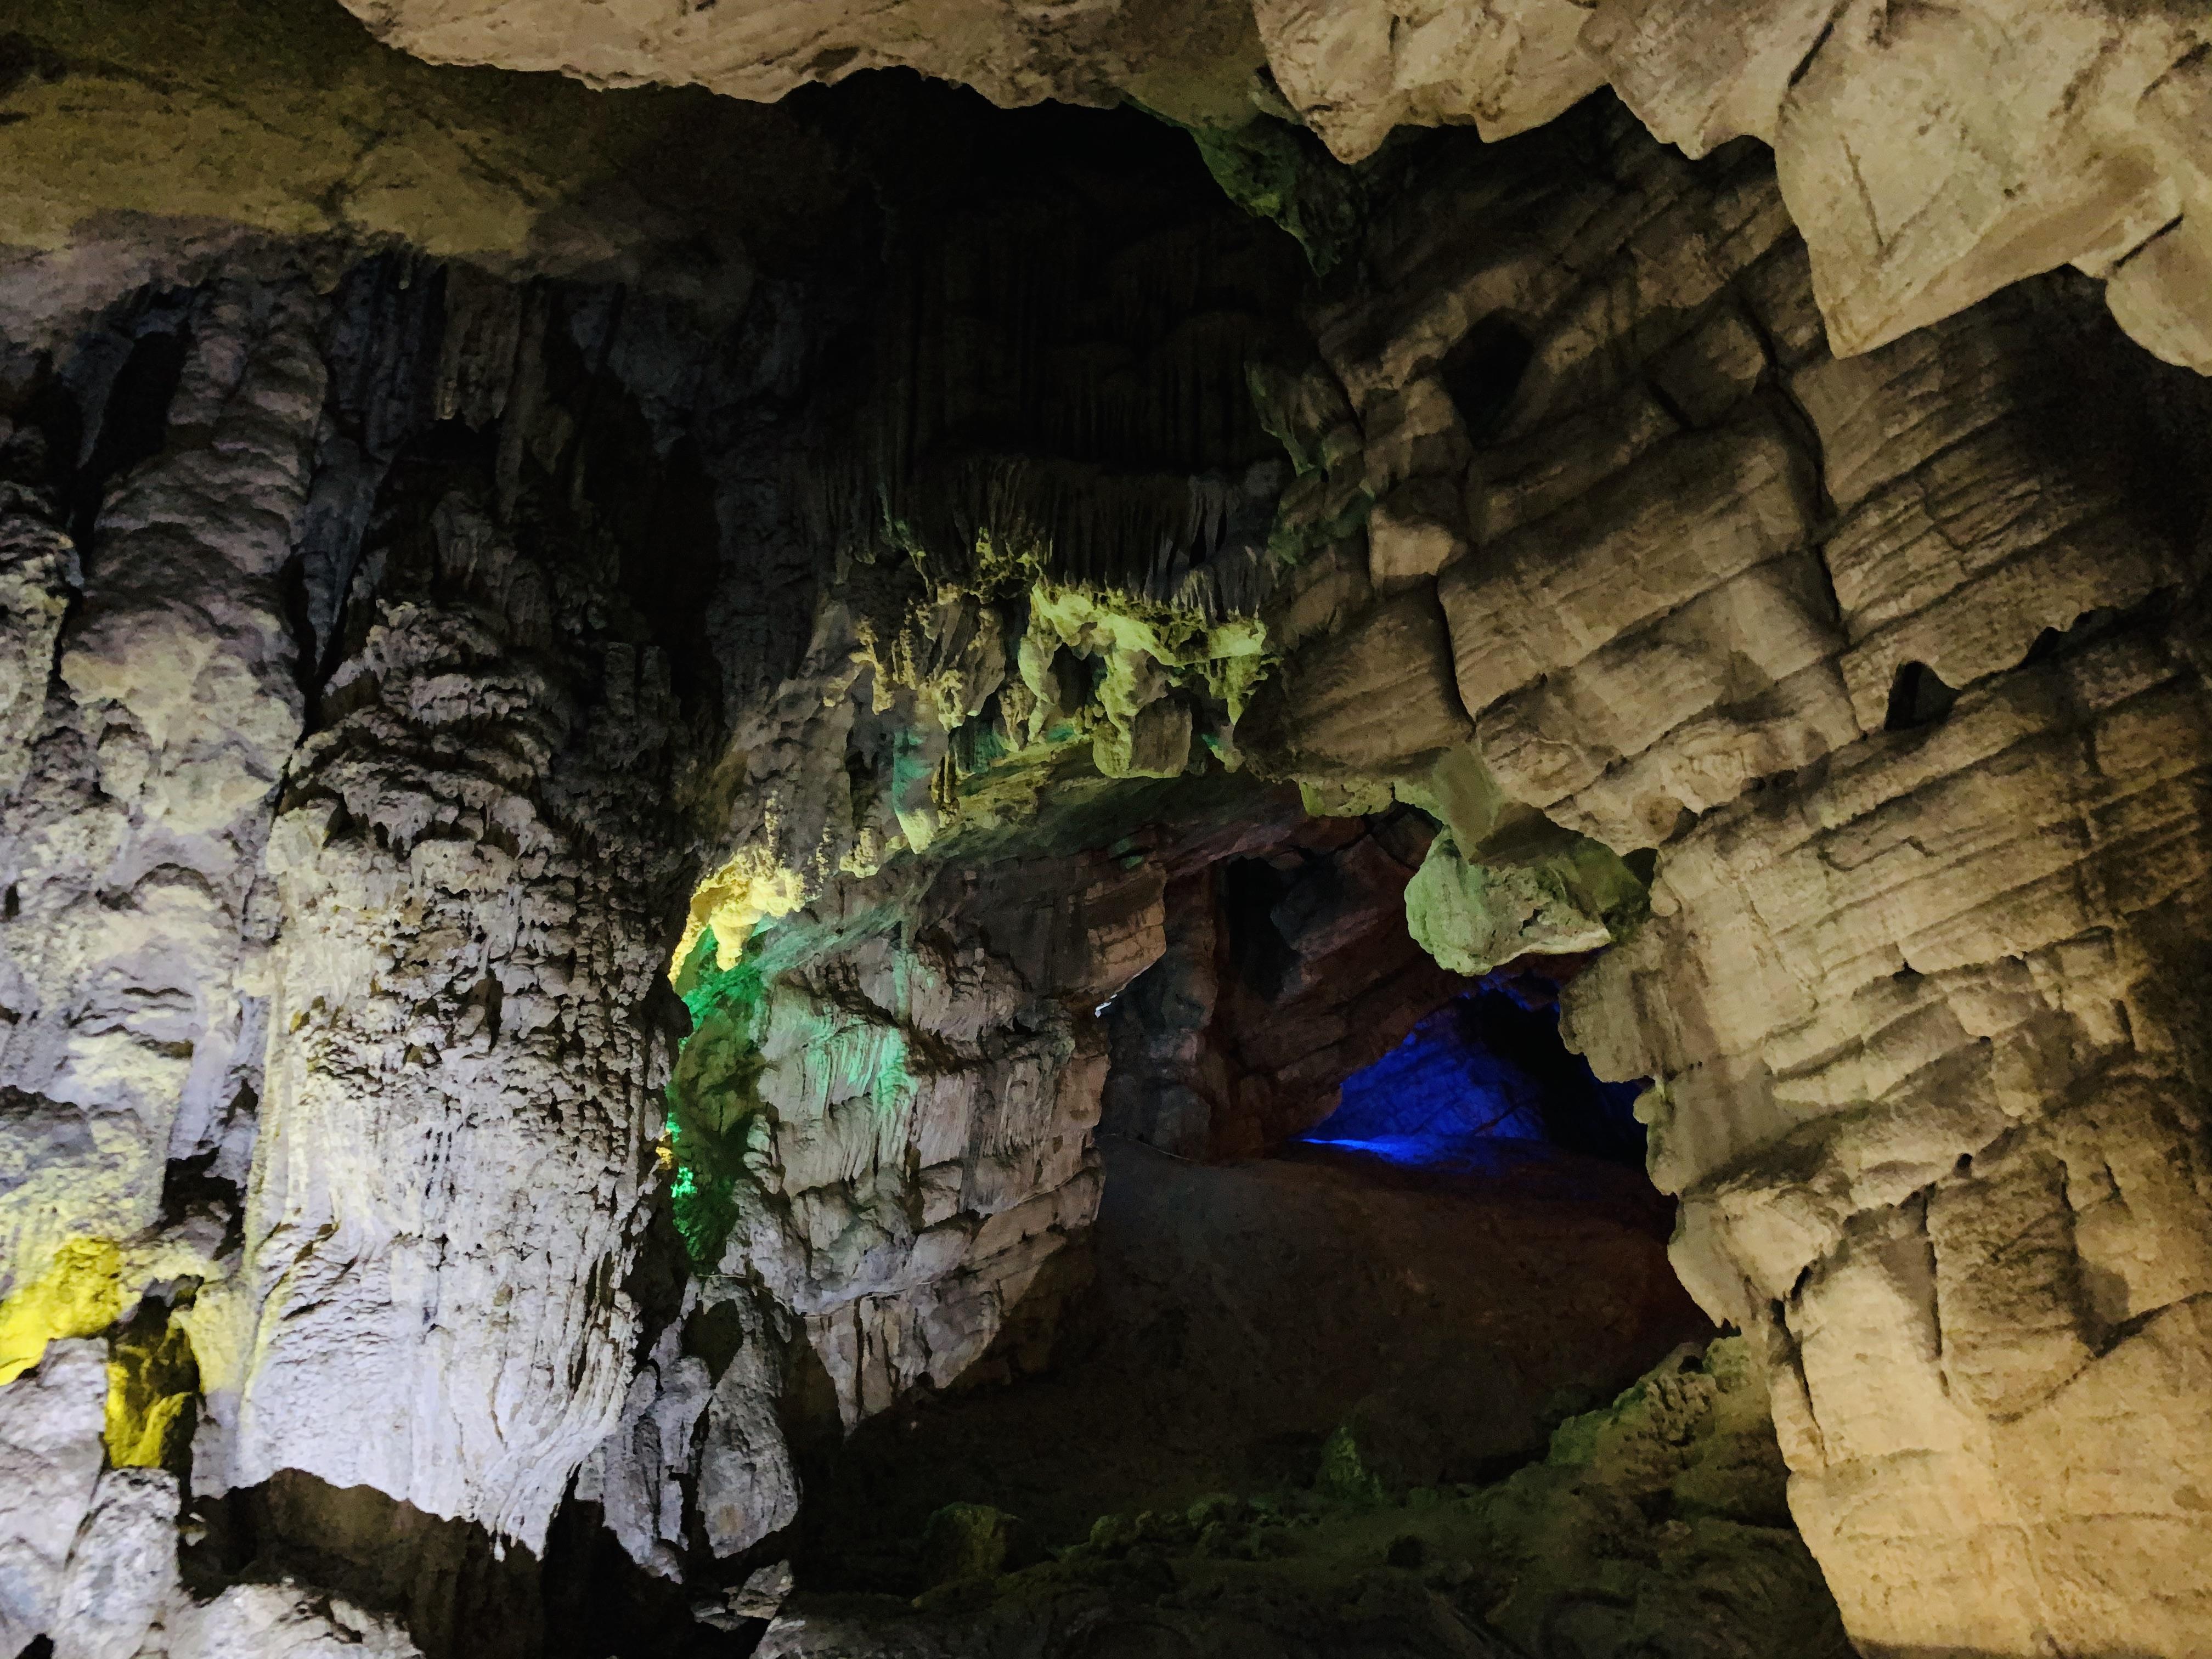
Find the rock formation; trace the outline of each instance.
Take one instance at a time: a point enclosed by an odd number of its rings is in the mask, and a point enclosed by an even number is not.
[[[2212,425],[2202,19],[2153,7],[1351,6],[784,9],[404,0],[335,6],[63,7],[0,31],[0,1650],[58,1655],[932,1653],[1773,1651],[2191,1656],[2212,1632],[2212,1207],[2199,967],[2208,921],[2203,449]],[[946,1499],[876,1577],[799,1547],[853,1510],[865,1449],[984,1422],[1052,1444],[1051,1389],[1182,1341],[1164,1317],[1114,1327],[1147,1247],[1093,1227],[1108,1194],[1164,1240],[1190,1211],[1434,1247],[1447,1200],[1262,1158],[1326,1115],[1344,1079],[1479,977],[1544,987],[1601,1077],[1635,1081],[1681,1285],[1731,1335],[1579,1418],[1656,1358],[1658,1295],[1567,1296],[1519,1329],[1598,1394],[1468,1424],[1425,1408],[1421,1458],[1344,1400],[1237,1379],[1327,1449],[1279,1491],[1189,1492],[1039,1543],[988,1493]],[[1656,1255],[1612,1173],[1576,1188],[1605,1225],[1528,1224],[1598,1281]],[[1455,1375],[1472,1302],[1392,1295],[1360,1311]],[[1210,1307],[1287,1307],[1255,1276]]]
[[[1773,145],[1784,195],[1810,252],[1821,311],[1840,350],[1861,352],[1954,313],[2012,281],[2070,264],[2107,283],[2112,311],[2130,334],[2168,360],[2212,372],[2205,222],[2212,219],[2207,23],[2189,7],[2002,0],[1930,14],[1875,4],[1649,3],[1647,0],[1459,0],[1409,6],[1395,0],[1256,0],[1180,9],[1115,3],[1061,16],[962,0],[793,12],[755,2],[658,14],[570,0],[351,0],[380,39],[436,61],[559,70],[601,84],[696,83],[746,98],[775,99],[799,84],[893,64],[971,85],[1000,103],[1130,97],[1206,126],[1237,125],[1240,86],[1310,125],[1342,161],[1369,157],[1400,125],[1473,124],[1493,139],[1540,126],[1608,83],[1657,137],[1695,158],[1746,134]]]

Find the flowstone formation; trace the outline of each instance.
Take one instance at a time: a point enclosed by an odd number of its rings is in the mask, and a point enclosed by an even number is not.
[[[0,1648],[88,1656],[1143,1653],[2196,1655],[2212,1628],[2212,1180],[2204,1115],[2206,441],[2202,20],[2151,7],[1826,8],[1099,6],[1062,16],[942,0],[851,13],[405,1],[256,4],[50,8],[0,29]],[[1557,989],[1571,1042],[1638,1101],[1681,1286],[1733,1334],[1702,1345],[1621,1181],[1564,1163],[1509,1249],[1468,1190],[1268,1158],[1328,1115],[1340,1083],[1478,979]],[[1299,1263],[1405,1246],[1291,1388],[1241,1375],[1205,1411],[1273,1423],[1312,1456],[1133,1461],[1068,1536],[979,1487],[825,1568],[872,1456],[927,1470],[983,1423],[1035,1486],[1058,1398],[1096,1419],[1202,1348],[1188,1322],[1280,1315],[1254,1354],[1316,1341],[1228,1226],[1240,1206]],[[1430,1294],[1426,1250],[1464,1225],[1477,1274],[1558,1240],[1546,1270],[1588,1275],[1470,1359],[1471,1290]],[[1103,1205],[1195,1262],[1177,1314],[1121,1322],[1147,1261]]]

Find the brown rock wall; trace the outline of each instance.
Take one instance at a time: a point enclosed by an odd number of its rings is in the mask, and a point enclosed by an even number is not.
[[[1809,268],[1759,157],[1732,151],[1693,173],[1614,127],[1604,187],[1509,145],[1480,176],[1435,178],[1371,245],[1403,276],[1322,318],[1319,332],[1356,406],[1397,446],[1403,386],[1451,384],[1469,444],[1425,453],[1428,495],[1462,495],[1466,549],[1438,576],[1462,692],[1501,826],[1528,807],[1619,849],[1657,849],[1651,916],[1570,988],[1572,1031],[1606,1077],[1650,1077],[1651,1171],[1684,1201],[1674,1259],[1707,1310],[1759,1336],[1801,1523],[1861,1644],[1911,1651],[2189,1651],[2210,1596],[2193,1494],[2208,1454],[2192,1324],[2211,1226],[2193,1002],[2206,872],[2207,690],[2191,639],[2203,410],[2187,388],[2131,363],[2063,280],[2015,290],[1860,357],[1832,356],[1813,325]],[[1503,828],[1473,862],[1516,862]],[[2157,1443],[2166,1474],[2129,1448]]]

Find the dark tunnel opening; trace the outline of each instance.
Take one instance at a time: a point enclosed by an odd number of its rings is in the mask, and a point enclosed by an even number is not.
[[[1475,1170],[1492,1170],[1551,1147],[1641,1169],[1646,1137],[1633,1109],[1642,1083],[1603,1083],[1561,1039],[1557,1006],[1520,990],[1484,986],[1462,993],[1422,1019],[1396,1048],[1344,1079],[1337,1109],[1295,1142],[1366,1156],[1395,1164]]]

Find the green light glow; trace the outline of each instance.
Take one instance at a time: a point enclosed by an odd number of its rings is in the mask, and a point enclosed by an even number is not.
[[[737,1219],[745,1127],[758,1109],[758,1029],[766,991],[757,969],[743,963],[725,969],[718,966],[715,937],[710,928],[702,935],[678,976],[678,988],[692,1018],[692,1032],[683,1042],[667,1091],[666,1143],[675,1166],[670,1193],[676,1224],[696,1268],[714,1271]]]

